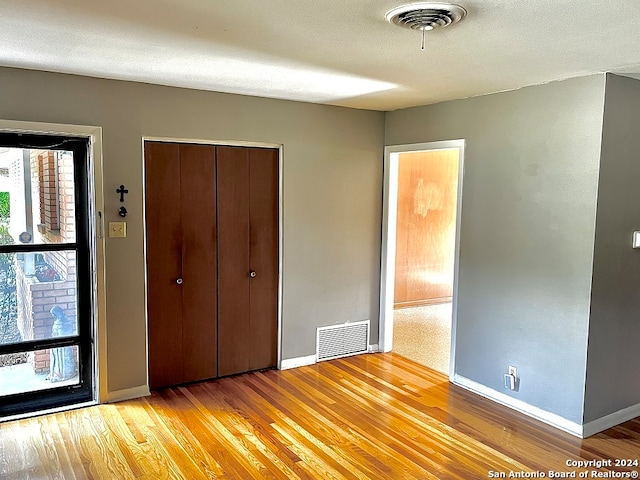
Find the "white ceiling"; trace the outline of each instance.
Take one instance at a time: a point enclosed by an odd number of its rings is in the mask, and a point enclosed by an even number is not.
[[[454,0],[469,12],[460,24],[427,33],[425,51],[420,50],[420,33],[388,24],[383,17],[389,9],[411,1],[383,0],[0,0],[0,65],[109,78],[379,110],[390,110],[507,90],[566,78],[607,71],[635,76],[640,70],[640,0]]]

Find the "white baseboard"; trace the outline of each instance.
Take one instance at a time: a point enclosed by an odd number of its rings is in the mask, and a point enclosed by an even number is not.
[[[583,426],[579,424],[566,419],[558,415],[551,413],[529,404],[523,401],[509,396],[478,383],[467,378],[456,374],[453,383],[459,386],[512,409],[557,428],[580,438],[584,438]]]
[[[137,387],[109,392],[108,391],[107,402],[110,403],[118,402],[151,395],[148,385],[143,385]]]
[[[279,369],[281,370],[285,370],[298,367],[311,365],[317,363],[317,355],[308,355],[310,356],[299,357],[288,359],[284,359],[281,361]],[[378,344],[374,344],[368,346],[368,353],[375,353],[379,352],[379,348]]]
[[[280,370],[285,370],[293,368],[315,364],[317,360],[316,354],[307,356],[288,359],[282,359],[280,366]]]
[[[636,405],[629,407],[623,409],[590,422],[583,425],[583,437],[587,437],[595,434],[640,416],[640,404],[636,404]]]

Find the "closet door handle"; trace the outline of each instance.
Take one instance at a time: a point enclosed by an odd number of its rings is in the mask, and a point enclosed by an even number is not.
[[[181,285],[183,284],[183,279],[181,278],[177,278],[176,280],[176,284]]]
[[[249,275],[251,278],[255,278],[257,275],[258,274],[254,271],[250,271]]]

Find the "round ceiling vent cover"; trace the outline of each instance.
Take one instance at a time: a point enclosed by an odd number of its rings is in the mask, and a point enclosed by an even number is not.
[[[416,30],[427,31],[440,27],[445,27],[458,22],[466,16],[467,12],[463,7],[453,4],[418,2],[397,7],[387,12],[386,17],[387,21],[396,25]]]

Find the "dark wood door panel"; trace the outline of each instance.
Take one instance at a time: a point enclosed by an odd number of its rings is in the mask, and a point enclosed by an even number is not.
[[[250,280],[250,327],[248,333],[251,353],[249,369],[253,370],[274,367],[277,361],[278,255],[279,246],[278,242],[279,234],[278,230],[279,200],[278,150],[273,149],[253,148],[250,153],[250,269],[256,272],[256,276]]]
[[[182,325],[182,294],[180,286],[176,284],[176,279],[181,276],[181,226],[180,209],[174,207],[180,205],[179,187],[180,171],[179,148],[177,144],[145,142],[145,187],[147,258],[149,360],[149,370],[150,388],[156,388],[172,385],[183,382],[183,370]]]
[[[218,232],[218,375],[223,376],[248,371],[251,348],[248,336],[250,326],[249,279],[250,270],[249,253],[249,163],[248,149],[240,147],[216,147],[217,152]]]
[[[186,144],[180,146],[181,180],[181,196],[180,207],[182,222],[182,278],[183,310],[182,308],[184,377],[185,381],[194,381],[217,377],[217,338],[216,211],[215,146]]]
[[[277,360],[277,341],[279,173],[278,150],[271,149],[146,142],[145,149],[149,315],[149,359],[150,387],[155,388],[276,366]]]

